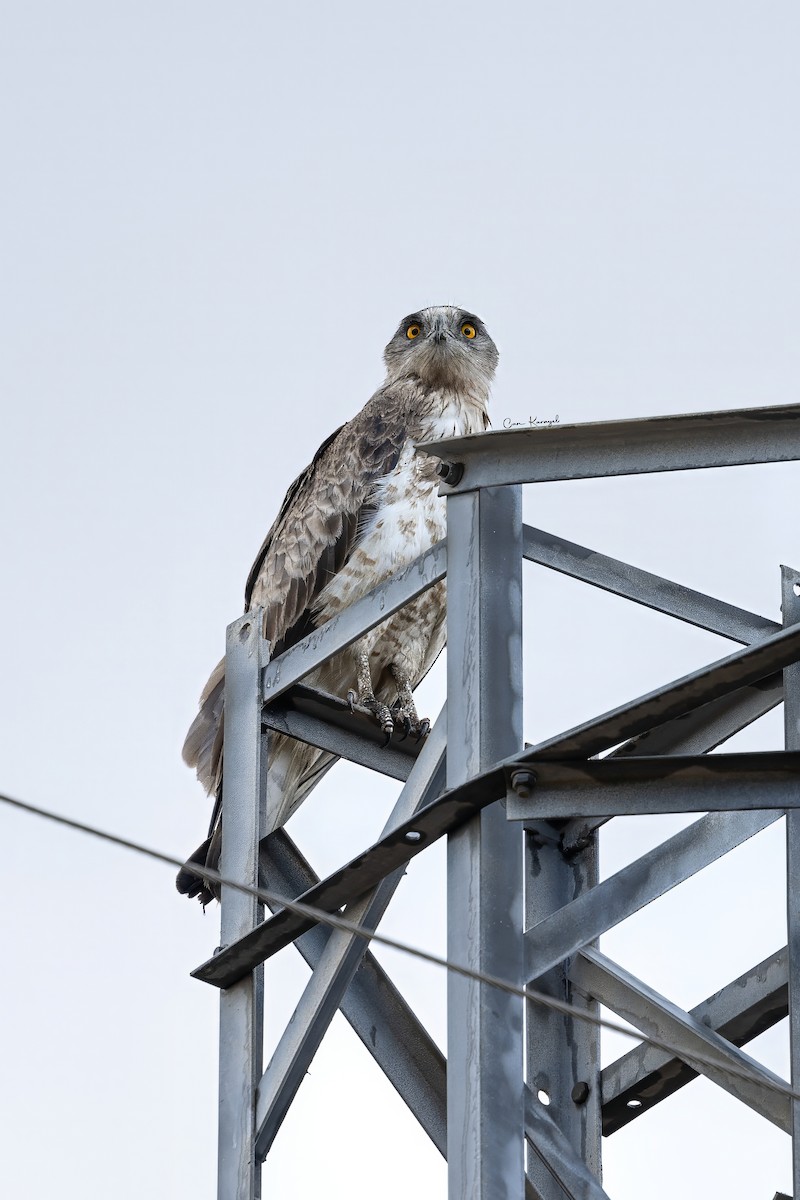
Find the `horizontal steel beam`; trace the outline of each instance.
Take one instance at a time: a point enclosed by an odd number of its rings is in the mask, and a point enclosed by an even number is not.
[[[420,444],[417,449],[463,469],[457,483],[442,488],[445,494],[504,484],[533,483],[786,461],[800,459],[800,405],[663,416],[651,418],[509,429]]]
[[[406,781],[421,748],[413,738],[403,738],[401,730],[397,731],[388,745],[384,745],[384,736],[372,715],[358,709],[352,713],[347,702],[327,693],[298,684],[294,686],[274,703],[264,707],[261,721],[265,727],[335,754],[339,757],[398,780]]]
[[[783,698],[782,673],[699,707],[690,713],[665,723],[623,744],[609,754],[609,758],[650,756],[673,754],[695,755],[708,753],[780,703]],[[611,818],[603,816],[591,818],[580,817],[568,822],[562,832],[562,847],[566,853],[575,853],[587,845],[594,830]]]
[[[751,644],[781,629],[780,624],[697,591],[525,524],[523,528],[523,555],[528,560],[659,612],[744,644]]]
[[[629,738],[635,737],[710,702],[765,679],[800,657],[800,625],[795,625],[767,637],[755,645],[747,647],[701,668],[652,692],[525,750],[519,757],[519,763],[542,758],[556,760],[588,758],[608,750]]]
[[[405,569],[379,585],[266,665],[262,674],[264,703],[270,703],[313,670],[390,616],[432,585],[446,577],[446,541],[443,540],[421,555]]]
[[[445,833],[450,832],[487,805],[505,796],[512,771],[534,759],[576,759],[596,754],[663,721],[771,673],[800,655],[800,627],[792,627],[669,685],[540,744],[478,776],[439,798],[391,835],[378,842],[299,899],[331,912],[358,898]],[[315,922],[283,909],[248,935],[196,969],[193,976],[218,987],[228,987],[264,959],[291,942]]]
[[[367,950],[341,1002],[341,1011],[365,1047],[441,1153],[446,1154],[446,1063],[444,1055],[405,1001],[373,954]],[[261,843],[261,885],[289,895],[298,895],[320,881],[284,829],[278,829]],[[331,935],[330,929],[317,925],[297,940],[296,946],[308,965],[315,969],[320,962]]]
[[[691,1010],[689,1015],[696,1021],[713,1030],[737,1047],[744,1045],[786,1017],[788,1013],[788,954],[786,947],[760,963]],[[641,1044],[605,1068],[601,1074],[603,1133],[609,1136],[697,1077],[699,1073],[684,1062],[651,1045]]]
[[[685,812],[717,812],[800,807],[800,752],[775,751],[732,755],[670,756],[647,758],[590,760],[583,762],[534,762],[526,773],[528,796],[524,799],[510,791],[507,803],[507,816],[513,820],[547,820],[599,815],[611,816]]]
[[[711,813],[670,838],[537,923],[525,933],[526,978],[532,982],[613,927],[773,823],[783,814],[779,811],[739,813]]]
[[[677,1056],[786,1132],[790,1129],[789,1099],[785,1092],[786,1082],[752,1058],[596,950],[587,948],[571,964],[570,975],[574,986],[601,1003],[645,1033],[672,1046]]]

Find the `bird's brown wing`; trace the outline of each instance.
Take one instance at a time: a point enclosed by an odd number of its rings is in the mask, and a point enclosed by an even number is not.
[[[390,394],[378,393],[361,413],[324,442],[312,461],[289,488],[278,517],[268,534],[248,578],[245,595],[246,609],[261,606],[265,609],[265,634],[274,656],[296,642],[312,628],[314,602],[326,584],[340,571],[352,554],[371,508],[376,484],[395,468],[409,432],[402,405],[393,404]]]
[[[265,633],[273,656],[297,641],[312,628],[314,601],[327,582],[338,572],[352,554],[372,506],[376,484],[395,468],[406,440],[417,431],[409,429],[406,405],[389,389],[380,390],[353,420],[341,427],[322,444],[311,463],[290,486],[279,513],[262,546],[246,583],[245,610],[260,606],[265,609]],[[224,713],[224,660],[215,669],[201,697],[200,710],[189,730],[183,748],[183,759],[193,768],[208,792],[218,794],[221,781]]]

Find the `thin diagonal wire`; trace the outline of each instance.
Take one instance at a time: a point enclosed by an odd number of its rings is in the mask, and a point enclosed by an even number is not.
[[[191,862],[191,871],[204,880],[226,886],[255,897],[270,906],[281,907],[334,929],[356,935],[440,967],[474,981],[485,984],[566,1015],[609,1030],[669,1053],[673,1057],[682,1058],[681,1053],[668,1043],[530,988],[523,987],[508,980],[467,967],[364,926],[300,901],[287,899],[267,890],[224,877],[214,869]],[[0,802],[21,811],[34,815],[180,869],[186,865],[185,860],[93,826],[0,793]],[[792,1100],[800,1100],[800,1092],[794,1090],[787,1084],[763,1077],[738,1065],[692,1052],[689,1065],[705,1065],[767,1088]]]

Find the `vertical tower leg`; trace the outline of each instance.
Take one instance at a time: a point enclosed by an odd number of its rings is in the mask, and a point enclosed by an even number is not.
[[[600,1040],[598,1027],[529,1002],[527,1018],[529,1104],[544,1106],[571,1146],[576,1160],[584,1163],[599,1180],[601,1176]],[[572,856],[563,855],[559,830],[544,822],[526,828],[526,924],[536,924],[598,882],[596,830],[589,845]],[[540,1200],[563,1200],[565,1192],[537,1152],[534,1120],[531,1127],[528,1174]],[[571,992],[567,961],[541,977],[531,981],[531,986],[564,1001],[597,1009],[597,1004]],[[529,973],[535,972],[535,964],[529,964]]]
[[[266,760],[261,729],[261,668],[266,645],[261,636],[261,613],[252,611],[228,627],[225,670],[224,819],[220,871],[225,876],[257,887],[259,840],[265,800]],[[261,1169],[255,1153],[255,1099],[262,1068],[263,967],[221,993],[220,1025],[218,1200],[259,1200]],[[256,898],[223,885],[221,899],[221,946],[227,946],[250,931],[262,916]]]
[[[448,725],[447,786],[455,787],[488,765],[522,749],[521,540],[521,489],[515,485],[456,495],[448,499],[448,661]],[[523,1200],[524,1186],[523,1083],[523,1001],[490,987],[450,974],[448,985],[447,1153],[450,1200]],[[448,954],[451,960],[516,981],[522,981],[522,834],[498,802],[448,837]]]
[[[787,844],[787,912],[789,967],[789,1010],[791,1083],[794,1090],[800,1088],[800,810],[789,808],[786,814]],[[800,662],[785,669],[783,673],[785,704],[785,749],[795,751],[800,749]],[[800,621],[800,595],[796,594],[795,587],[800,593],[800,573],[784,566],[782,570],[782,611],[784,626]],[[800,1197],[800,1102],[792,1101],[793,1197]]]

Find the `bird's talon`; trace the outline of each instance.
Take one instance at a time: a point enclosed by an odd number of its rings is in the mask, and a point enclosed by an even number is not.
[[[382,748],[387,748],[391,742],[393,730],[391,727],[390,729],[384,730],[385,735],[384,740],[382,744]]]
[[[431,723],[429,719],[425,718],[419,722],[419,724],[415,741],[418,743],[429,735],[431,727]]]
[[[413,727],[411,720],[406,713],[402,713],[402,727],[403,731],[402,735],[398,740],[401,742],[407,738],[412,731]]]
[[[357,700],[357,695],[353,689],[348,690],[346,699],[351,713],[354,713],[355,709],[355,705]]]

